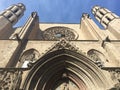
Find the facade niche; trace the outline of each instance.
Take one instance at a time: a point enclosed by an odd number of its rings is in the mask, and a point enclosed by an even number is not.
[[[95,63],[98,67],[103,67],[105,62],[107,61],[105,56],[100,52],[94,49],[92,49],[88,51],[87,54],[88,56],[92,58]]]
[[[34,49],[30,49],[26,51],[22,54],[22,55],[20,59],[20,62],[19,67],[25,68],[30,67],[31,63],[32,63],[36,62],[39,58],[40,55],[38,51]]]

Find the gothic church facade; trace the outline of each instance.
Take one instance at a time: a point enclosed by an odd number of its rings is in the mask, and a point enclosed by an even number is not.
[[[120,17],[113,13],[107,9],[99,6],[95,6],[91,9],[94,16],[100,23],[105,28],[102,31],[97,25],[91,18],[88,13],[84,13],[81,18],[80,24],[72,24],[50,23],[39,23],[39,17],[36,12],[32,12],[30,16],[24,25],[24,26],[14,28],[13,25],[16,24],[19,19],[24,15],[25,7],[22,3],[18,3],[7,8],[7,9],[0,13],[0,90],[119,90],[120,88],[120,29]]]

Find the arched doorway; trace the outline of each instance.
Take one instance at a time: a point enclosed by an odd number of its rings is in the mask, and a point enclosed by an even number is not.
[[[28,76],[25,81],[23,88],[23,90],[103,90],[109,85],[104,75],[98,67],[86,56],[81,53],[79,53],[69,50],[65,49],[61,49],[61,50],[54,51],[47,54],[38,60],[35,64],[31,69],[31,70],[28,75]]]

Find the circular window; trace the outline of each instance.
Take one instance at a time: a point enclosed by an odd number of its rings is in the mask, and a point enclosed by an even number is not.
[[[62,38],[65,38],[67,40],[76,40],[78,36],[76,32],[72,29],[67,27],[54,27],[46,29],[43,33],[43,36],[45,40],[58,40]]]

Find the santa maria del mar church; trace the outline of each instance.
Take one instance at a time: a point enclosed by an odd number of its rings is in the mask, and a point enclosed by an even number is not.
[[[120,17],[113,13],[109,10],[104,7],[99,6],[95,6],[91,9],[94,16],[97,20],[104,28],[104,30],[100,29],[90,16],[89,14],[83,13],[79,24],[51,23],[39,23],[39,17],[36,12],[32,12],[28,19],[23,26],[17,27],[13,27],[22,16],[23,16],[26,9],[24,4],[19,3],[10,6],[0,13],[0,90],[120,90]]]

